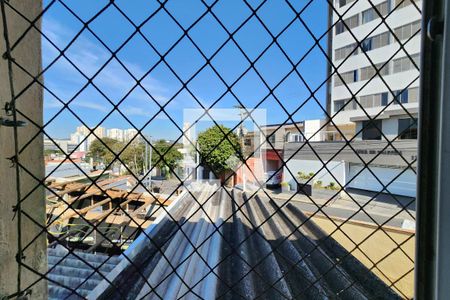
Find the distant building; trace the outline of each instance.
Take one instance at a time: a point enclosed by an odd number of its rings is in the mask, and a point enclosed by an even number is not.
[[[381,140],[386,138],[391,140],[399,136],[399,139],[417,139],[417,124],[410,126],[413,122],[409,116],[417,117],[418,109],[419,72],[413,62],[419,67],[421,14],[411,0],[376,1],[372,2],[365,0],[354,2],[354,0],[338,0],[335,6],[336,11],[330,12],[331,24],[337,24],[330,32],[329,43],[333,66],[329,66],[329,71],[333,73],[329,85],[329,112],[337,126],[355,125],[358,133],[357,140]],[[390,15],[385,20],[381,19],[372,5],[376,5],[377,11],[383,16]],[[378,118],[375,122],[368,123],[369,116]],[[422,6],[422,1],[413,0],[420,9]],[[350,33],[344,24],[351,28]],[[405,50],[398,50],[403,46]],[[344,15],[344,20],[339,19]]]
[[[84,134],[79,132],[75,132],[70,135],[70,143],[73,145],[78,145],[77,150],[83,152],[87,152],[88,150],[88,142],[85,135]]]
[[[125,140],[124,135],[124,130],[116,128],[111,128],[113,129],[107,129],[107,137],[113,139],[123,142]]]
[[[49,150],[57,152],[61,151],[66,154],[68,154],[73,151],[74,151],[77,145],[72,143],[71,140],[67,139],[54,139],[52,140],[48,139],[44,139],[44,150]]]
[[[382,0],[372,1],[337,0],[334,9],[330,6],[330,24],[337,24],[329,34],[329,54],[333,60],[328,69],[332,76],[328,86],[329,90],[327,107],[332,120],[339,129],[354,127],[356,136],[352,141],[352,148],[346,147],[345,143],[332,143],[317,145],[321,160],[331,160],[328,164],[329,172],[324,170],[322,162],[317,159],[317,155],[306,149],[297,154],[293,154],[299,146],[291,147],[284,153],[295,157],[287,164],[290,170],[305,172],[320,172],[313,180],[323,182],[338,182],[347,187],[376,192],[382,191],[384,184],[390,193],[415,197],[416,191],[415,163],[410,169],[405,170],[407,161],[414,161],[417,154],[417,125],[411,117],[418,118],[419,73],[418,69],[421,44],[421,13],[416,7],[422,8],[422,0]],[[331,156],[327,153],[335,153],[343,149],[340,154]],[[331,178],[330,173],[333,173],[335,178]],[[370,162],[369,169],[365,166]],[[377,120],[370,121],[371,117]]]
[[[134,138],[138,133],[138,131],[137,130],[132,128],[133,129],[125,129],[124,132],[124,141],[128,141]]]
[[[98,138],[103,138],[107,136],[106,133],[106,129],[103,127],[97,127],[94,131],[94,135],[92,132],[91,134],[91,129],[87,128],[87,127],[83,125],[78,127],[77,126],[76,133],[89,137],[87,138],[86,149],[88,150],[91,143]]]
[[[196,143],[191,139],[193,139],[192,134],[192,128],[189,128],[191,123],[184,123],[183,128],[184,133],[182,141],[183,143],[183,148],[177,150],[183,154],[183,159],[182,163],[183,171],[183,179],[194,179],[196,176],[196,169],[197,165],[196,158],[192,156],[194,152],[195,154],[194,148],[191,143]],[[199,169],[203,167],[198,166]]]

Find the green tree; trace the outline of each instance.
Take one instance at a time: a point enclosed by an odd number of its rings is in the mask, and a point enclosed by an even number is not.
[[[93,158],[95,162],[102,162],[106,165],[108,165],[114,160],[116,153],[118,153],[122,147],[121,143],[117,140],[105,137],[100,140],[98,139],[94,140],[90,145],[88,153],[88,156]]]
[[[152,144],[157,151],[153,151],[152,156],[152,166],[155,166],[160,169],[164,172],[169,172],[176,169],[179,165],[180,161],[183,159],[183,155],[177,150],[182,146],[177,144],[170,148],[172,144],[167,142],[164,140],[159,140]],[[160,158],[163,157],[163,159]]]
[[[129,144],[122,144],[127,147],[125,149],[120,156],[121,161],[126,164],[129,169],[135,174],[139,174],[143,172],[143,168],[145,155],[145,144],[141,141],[135,140]]]
[[[238,136],[228,128],[222,125],[215,125],[200,133],[197,141],[202,163],[208,167],[218,175],[220,175],[227,171],[232,170],[239,161],[241,150],[241,145]],[[228,137],[224,139],[226,133]]]

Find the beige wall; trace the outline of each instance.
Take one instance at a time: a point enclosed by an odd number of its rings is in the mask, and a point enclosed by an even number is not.
[[[12,208],[17,203],[16,182],[16,170],[6,158],[14,155],[14,143],[13,128],[0,126],[0,265],[2,269],[0,273],[0,297],[17,292],[17,281],[18,269],[15,257],[17,252],[18,242],[18,235],[17,228],[18,216],[14,216]],[[22,238],[22,247],[26,246],[34,237],[39,236],[24,252],[24,264],[37,271],[43,273],[47,270],[46,247],[46,236],[40,233],[40,228],[28,219],[27,215],[36,220],[38,224],[45,224],[45,207],[44,188],[39,188],[30,193],[39,183],[22,169],[19,171],[20,181],[20,192],[22,197],[29,195],[23,202],[21,218]],[[41,70],[41,49],[40,36],[33,28],[12,52],[12,57],[29,72],[34,75]],[[43,104],[42,90],[38,84],[34,84],[17,99],[16,106],[19,111],[24,114],[35,123],[41,125]],[[38,178],[43,178],[44,173],[42,136],[38,136],[19,156],[20,164]],[[10,102],[11,98],[9,85],[7,60],[0,58],[0,117],[6,118],[4,108],[6,102]],[[27,22],[6,6],[7,22],[10,41],[15,42],[28,26]],[[29,19],[33,19],[42,9],[40,0],[26,0],[22,1],[9,1],[10,5],[12,5]],[[20,93],[32,80],[29,76],[14,66],[13,71],[14,75],[13,82],[16,95]],[[29,121],[27,126],[18,129],[18,142],[20,148],[26,143],[38,132],[38,128]],[[32,288],[31,299],[46,299],[47,290],[46,282],[42,280]],[[21,289],[25,288],[39,278],[22,266],[21,281]],[[5,51],[5,42],[3,38],[3,20],[0,13],[0,50],[2,55]],[[18,119],[25,119],[19,115]]]

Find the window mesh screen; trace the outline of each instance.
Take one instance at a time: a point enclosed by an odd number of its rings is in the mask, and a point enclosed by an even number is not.
[[[1,0],[3,30],[3,60],[11,90],[2,124],[14,131],[15,152],[10,163],[35,187],[19,195],[14,208],[19,235],[17,265],[19,272],[17,292],[9,296],[27,295],[32,299],[40,283],[46,282],[50,299],[129,299],[228,298],[232,299],[413,298],[416,153],[420,38],[420,1],[282,1],[102,1],[77,3],[64,0],[45,1],[37,15],[30,16],[22,2]],[[44,98],[43,122],[29,111],[21,100],[37,86]],[[39,239],[46,239],[48,268],[43,273],[29,257]],[[45,222],[38,218],[24,203],[37,200],[33,192],[45,188]],[[42,68],[36,73],[31,66],[40,57],[23,57],[17,49],[42,46]],[[29,225],[38,228],[39,235],[20,240],[20,233],[29,230]],[[45,160],[45,174],[34,172],[31,166]],[[20,33],[9,20],[14,18],[27,25]],[[20,274],[33,273],[36,281],[20,282]],[[23,158],[31,152],[45,154],[31,160]],[[25,85],[16,83],[18,74],[29,79]],[[29,138],[22,128],[32,128],[36,133]],[[264,110],[265,123],[255,116]],[[29,40],[30,35],[39,35],[39,42]],[[225,118],[228,109],[233,110],[233,117]],[[36,147],[36,141],[43,141],[44,149]]]

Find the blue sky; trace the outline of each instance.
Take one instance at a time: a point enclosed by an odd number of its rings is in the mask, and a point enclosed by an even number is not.
[[[227,85],[231,85],[251,64],[230,39],[215,56],[211,57],[228,38],[228,34],[209,12],[187,33],[211,63],[183,88],[181,81],[186,81],[205,63],[205,59],[186,36],[165,58],[165,62],[157,64],[161,56],[184,34],[179,25],[186,29],[208,9],[199,0],[168,0],[164,7],[178,20],[176,24],[156,0],[123,0],[114,2],[136,24],[140,24],[149,16],[154,14],[150,20],[141,26],[141,33],[153,44],[154,50],[140,34],[134,34],[125,46],[120,47],[135,31],[134,27],[114,6],[110,6],[87,26],[105,43],[109,50],[85,28],[65,52],[67,58],[61,57],[53,63],[59,52],[56,48],[64,49],[83,27],[82,23],[78,20],[58,1],[49,7],[43,18],[43,32],[56,46],[43,39],[43,62],[44,68],[52,64],[44,74],[45,84],[55,97],[46,91],[44,95],[44,118],[46,122],[52,119],[62,106],[57,97],[64,102],[73,101],[68,105],[88,126],[100,125],[109,128],[128,128],[132,127],[120,113],[114,112],[103,121],[113,107],[106,97],[114,104],[120,103],[119,109],[139,129],[159,111],[158,103],[163,105],[170,101],[164,109],[182,128],[184,109],[201,107],[195,100],[208,107],[226,92],[222,99],[212,108],[231,108],[237,104],[236,97],[248,108],[252,108],[271,92],[258,77],[258,73],[272,90],[292,68],[277,45],[273,44],[269,49],[254,65],[257,71],[252,69],[233,86],[230,92],[214,71],[220,74]],[[278,123],[286,121],[288,116],[279,106],[275,97],[291,112],[298,108],[311,94],[296,73],[291,73],[258,108],[267,109],[267,123]],[[273,40],[258,19],[254,17],[234,35],[235,41],[245,52],[250,60],[254,61]],[[297,19],[277,40],[292,61],[296,64],[314,44],[313,38]],[[283,0],[269,0],[262,5],[257,14],[273,35],[277,35],[296,15]],[[233,32],[252,13],[242,0],[221,0],[211,9],[221,21],[228,31]],[[326,79],[326,59],[317,45],[296,68],[313,91]],[[316,0],[301,13],[302,19],[317,38],[327,30],[327,1]],[[47,131],[54,138],[67,137],[81,123],[66,109],[48,124]],[[145,127],[144,131],[158,138],[175,139],[181,134],[164,113],[159,113],[153,121]],[[107,5],[110,1],[74,0],[63,2],[85,22]],[[296,121],[323,117],[323,110],[312,100],[293,116]],[[113,58],[101,72],[96,75],[83,91],[79,92],[88,81],[76,68],[90,78],[111,58],[111,49],[123,65]],[[124,68],[139,79],[156,64],[155,68],[141,80],[142,87],[135,87],[136,81]],[[296,10],[300,11],[308,1],[290,1]],[[325,106],[325,85],[315,95]],[[252,7],[257,7],[262,1],[248,1]],[[319,42],[326,50],[326,36]],[[51,1],[45,1],[43,5],[48,6]]]

